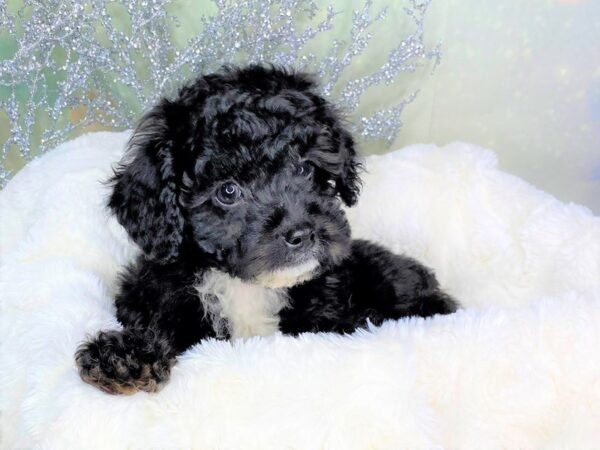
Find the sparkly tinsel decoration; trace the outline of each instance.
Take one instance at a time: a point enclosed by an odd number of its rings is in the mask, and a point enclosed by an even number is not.
[[[368,47],[376,24],[386,17],[387,7],[372,15],[372,0],[362,1],[362,7],[353,12],[349,41],[330,40],[324,53],[310,49],[310,44],[332,29],[340,12],[331,7],[319,8],[313,0],[214,0],[212,10],[203,15],[197,26],[197,34],[181,45],[173,36],[182,20],[173,11],[174,0],[26,0],[17,11],[10,11],[6,2],[0,2],[0,42],[10,55],[0,62],[0,130],[8,129],[6,140],[0,142],[0,184],[4,185],[12,173],[4,167],[8,154],[15,153],[25,162],[42,152],[83,132],[101,129],[121,130],[132,127],[140,114],[189,78],[218,68],[225,63],[269,62],[317,72],[323,84],[323,93],[335,102],[353,121],[357,135],[391,142],[401,128],[401,111],[418,94],[414,91],[394,107],[379,110],[363,118],[358,109],[362,95],[372,86],[392,83],[400,72],[412,72],[430,61],[439,62],[440,47],[426,48],[424,41],[424,19],[430,0],[406,0],[401,7],[412,23],[407,35],[401,37],[383,64],[368,64],[370,73],[349,80],[345,70]]]

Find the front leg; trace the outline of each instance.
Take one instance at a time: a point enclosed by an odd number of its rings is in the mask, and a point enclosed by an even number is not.
[[[380,246],[363,240],[355,240],[352,244],[351,255],[343,263],[313,280],[290,289],[291,307],[281,312],[280,330],[291,335],[306,332],[328,331],[342,333],[352,332],[357,328],[366,326],[368,320],[377,325],[388,319],[397,319],[408,316],[428,317],[438,314],[448,314],[457,310],[457,303],[440,289],[439,285],[432,272],[414,259],[394,254]]]
[[[163,265],[145,260],[142,256],[124,275],[119,293],[116,299],[117,317],[123,326],[123,330],[103,331],[79,347],[75,356],[81,378],[86,382],[112,394],[132,394],[138,391],[154,392],[159,390],[169,378],[170,372],[178,354],[205,337],[214,336],[213,328],[207,319],[194,287],[197,272],[181,264]]]

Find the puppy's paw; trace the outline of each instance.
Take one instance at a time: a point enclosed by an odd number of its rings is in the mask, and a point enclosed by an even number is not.
[[[175,361],[174,357],[169,357],[169,350],[165,343],[144,335],[129,330],[100,332],[94,339],[81,345],[76,352],[75,358],[82,380],[108,393],[130,395],[138,391],[157,392],[169,378],[170,370]]]
[[[442,292],[436,291],[421,298],[416,309],[417,309],[417,315],[424,317],[428,317],[440,314],[444,315],[456,312],[459,306],[453,298]]]

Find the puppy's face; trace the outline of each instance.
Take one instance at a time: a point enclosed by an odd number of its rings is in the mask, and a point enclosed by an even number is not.
[[[310,148],[286,148],[276,157],[268,156],[260,147],[243,152],[220,146],[211,156],[200,162],[202,168],[190,185],[186,209],[194,240],[202,250],[217,257],[222,269],[235,276],[271,287],[285,287],[309,278],[324,268],[337,263],[348,253],[350,231],[337,196],[331,174],[319,166]]]
[[[270,287],[288,287],[308,279],[340,262],[349,252],[350,230],[341,207],[342,203],[354,204],[358,190],[358,166],[351,136],[343,129],[329,104],[313,91],[314,83],[304,75],[287,73],[276,69],[253,66],[244,69],[226,70],[202,78],[182,90],[175,101],[164,101],[144,118],[131,140],[127,161],[116,174],[113,194],[109,203],[118,218],[149,258],[176,263],[185,248],[197,248],[197,257],[210,261],[210,265],[242,279]]]

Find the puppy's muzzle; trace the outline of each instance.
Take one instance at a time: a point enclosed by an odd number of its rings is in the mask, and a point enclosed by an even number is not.
[[[315,244],[315,233],[313,227],[305,223],[290,228],[282,237],[287,247],[297,251],[301,250],[305,251],[311,249]]]

